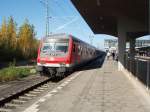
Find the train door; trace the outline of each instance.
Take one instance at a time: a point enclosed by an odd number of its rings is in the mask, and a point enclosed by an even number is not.
[[[72,60],[73,64],[76,65],[78,64],[78,48],[77,50],[78,46],[78,45],[76,41],[73,41],[73,47]]]

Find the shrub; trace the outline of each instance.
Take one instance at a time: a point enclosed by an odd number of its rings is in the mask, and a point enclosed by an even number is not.
[[[0,81],[5,82],[3,81],[8,81],[17,79],[25,77],[34,73],[30,73],[30,68],[17,68],[13,66],[10,66],[10,67],[2,69],[1,71],[0,69]]]

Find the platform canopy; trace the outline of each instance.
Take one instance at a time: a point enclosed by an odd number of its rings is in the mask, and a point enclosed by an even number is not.
[[[136,28],[139,24],[143,26],[144,26],[143,30],[138,30],[136,33],[135,31],[125,32],[129,34],[129,35],[136,36],[142,36],[147,34],[148,32],[148,20],[149,0],[71,0],[74,5],[90,27],[96,35],[97,34],[107,34],[117,36],[118,32],[118,22],[120,18],[126,18],[137,22],[137,25],[135,25]],[[128,23],[129,25],[130,28],[130,23]]]

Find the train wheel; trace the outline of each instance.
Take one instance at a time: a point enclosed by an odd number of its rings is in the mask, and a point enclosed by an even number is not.
[[[67,76],[73,73],[74,69],[72,68],[70,68],[66,70],[65,75],[66,76]]]

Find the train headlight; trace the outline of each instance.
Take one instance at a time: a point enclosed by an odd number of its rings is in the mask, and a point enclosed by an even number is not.
[[[42,60],[43,61],[40,61],[41,64],[45,64],[46,62]]]
[[[52,57],[51,56],[50,61],[54,61],[54,58]]]

